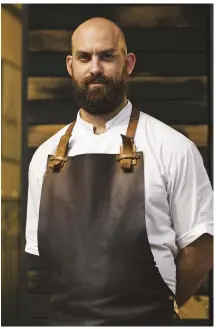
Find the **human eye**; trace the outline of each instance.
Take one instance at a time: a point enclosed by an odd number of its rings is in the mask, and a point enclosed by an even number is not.
[[[90,55],[86,53],[80,53],[80,55],[79,53],[77,57],[79,61],[84,62],[88,62],[90,59]]]
[[[100,60],[108,61],[112,61],[115,57],[114,53],[112,52],[106,52],[102,54],[101,54],[100,58],[102,59]]]

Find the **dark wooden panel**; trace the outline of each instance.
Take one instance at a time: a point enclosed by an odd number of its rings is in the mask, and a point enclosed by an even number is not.
[[[205,167],[208,174],[209,174],[209,156],[210,148],[208,147],[198,147],[199,151],[202,156]],[[208,294],[207,291],[208,288],[208,284],[205,282],[200,288],[199,292],[197,293],[200,294]]]
[[[201,4],[169,5],[165,4],[161,5],[131,4],[60,4],[45,4],[41,5],[37,4],[29,4],[29,29],[53,29],[72,29],[87,19],[98,16],[105,17],[112,20],[121,26],[143,26],[147,27],[158,26],[177,26],[181,27],[188,26],[207,26],[208,12],[209,5]]]
[[[34,154],[37,149],[37,147],[28,147],[27,156],[27,163],[29,164]]]
[[[139,51],[143,51],[147,52],[152,51],[164,51],[168,52],[179,51],[205,51],[207,45],[206,41],[207,35],[207,29],[197,27],[179,28],[175,27],[169,28],[160,27],[162,28],[127,28],[123,29],[126,39],[128,52]],[[58,30],[29,30],[28,45],[29,51],[34,52],[44,51],[71,52],[71,39],[72,31]]]
[[[145,112],[168,124],[208,124],[208,115],[207,102],[205,101],[198,102],[182,101],[148,101],[144,100],[136,101],[136,98],[133,103],[136,107]],[[32,125],[43,124],[67,124],[75,119],[78,111],[78,108],[72,100],[37,100],[33,101],[28,101],[28,111],[27,116],[28,124]]]
[[[41,294],[28,294],[26,297],[26,316],[29,318],[45,318],[48,316],[49,308],[49,301],[50,297],[49,295]]]
[[[48,139],[58,131],[64,127],[64,125],[43,125],[29,126],[28,131],[28,146],[31,147],[37,147],[42,144],[42,143]],[[172,125],[173,128],[181,132],[184,134],[190,139],[199,147],[206,147],[207,145],[208,133],[208,126],[206,125]]]
[[[191,125],[195,125],[208,124],[209,120],[208,119],[208,115],[207,102],[203,101],[199,102],[194,101],[147,101],[142,99],[138,100],[134,99],[133,104],[137,106],[141,110],[146,113],[169,125],[174,124],[180,125],[184,124]],[[133,102],[133,97],[131,99]]]
[[[141,102],[145,99],[182,100],[204,100],[206,97],[206,77],[147,77],[135,77],[130,80],[129,87],[129,98]],[[71,82],[69,78],[40,77],[36,78],[28,78],[28,100],[47,99],[73,99],[73,95]]]
[[[134,71],[136,73],[141,73],[146,74],[153,75],[178,76],[189,75],[196,76],[201,76],[207,74],[207,55],[204,53],[153,53],[135,52],[137,59]],[[28,62],[28,75],[33,77],[34,76],[48,76],[67,77],[68,75],[65,64],[67,53],[51,52],[45,53],[47,52],[42,53],[30,52]]]

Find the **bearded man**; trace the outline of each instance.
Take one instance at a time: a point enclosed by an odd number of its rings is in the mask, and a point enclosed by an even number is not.
[[[135,54],[127,52],[126,42],[122,31],[117,25],[106,19],[97,17],[89,20],[80,25],[72,35],[72,53],[66,57],[67,70],[72,80],[74,96],[80,109],[76,121],[64,128],[39,147],[32,159],[29,170],[29,184],[25,249],[29,268],[43,265],[49,282],[50,306],[48,324],[63,326],[132,326],[173,325],[179,306],[183,305],[197,290],[203,278],[212,267],[212,189],[200,155],[194,143],[178,132],[152,117],[135,109],[127,98],[127,80],[134,68],[136,59]]]

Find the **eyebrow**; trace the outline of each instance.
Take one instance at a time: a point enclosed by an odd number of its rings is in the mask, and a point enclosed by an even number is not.
[[[104,51],[99,52],[99,55],[102,55],[106,53],[112,53],[114,54],[117,50],[113,48],[109,48],[111,49],[102,50]],[[91,55],[93,53],[90,53],[86,51],[79,50],[77,51],[76,52],[76,57],[78,57],[85,54]]]

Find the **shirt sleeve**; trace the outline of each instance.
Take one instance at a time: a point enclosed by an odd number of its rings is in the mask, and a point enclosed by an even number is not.
[[[28,195],[27,208],[26,229],[26,242],[25,251],[30,254],[39,255],[38,246],[38,233],[37,235],[38,229],[39,210],[41,191],[41,185],[36,175],[35,174],[35,170],[33,170],[31,165],[30,163],[29,172],[29,178]]]
[[[173,225],[176,235],[176,242],[180,249],[184,248],[195,240],[200,236],[205,233],[213,234],[213,194],[210,182],[203,163],[203,160],[197,148],[193,142],[189,141],[187,149],[183,152],[175,156],[173,160],[171,178],[170,203],[170,208]]]

